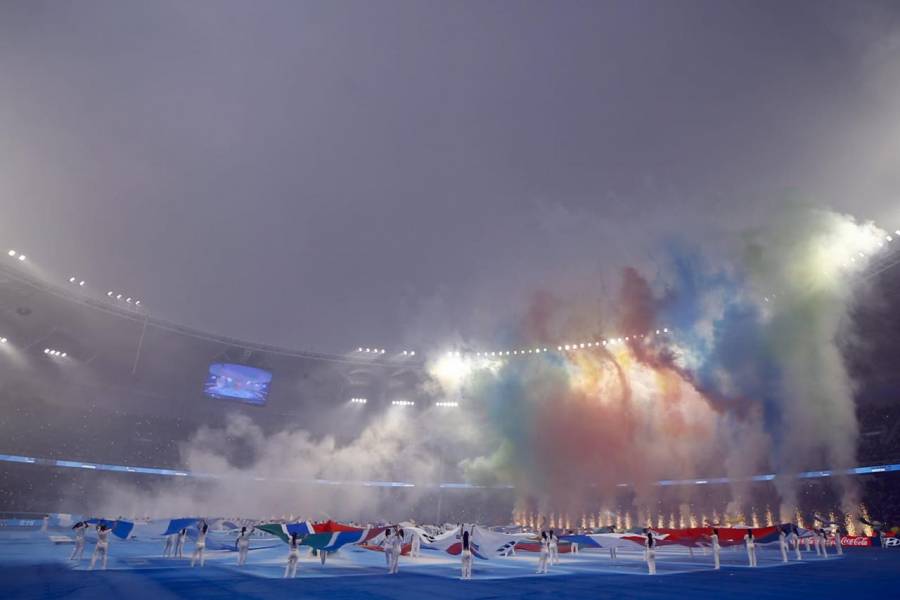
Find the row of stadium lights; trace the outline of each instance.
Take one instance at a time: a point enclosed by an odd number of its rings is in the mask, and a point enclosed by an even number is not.
[[[884,241],[879,241],[877,245],[879,248],[883,248],[886,242],[890,243],[894,241],[894,237],[895,236],[900,240],[900,229],[894,231],[894,235],[893,236],[889,234],[885,236]],[[857,258],[864,259],[869,255],[863,252],[857,252],[856,255],[850,255],[848,259],[843,262],[845,266],[849,263],[856,263]],[[776,299],[776,294],[771,294],[767,296],[764,296],[763,300],[768,303]]]
[[[586,342],[570,344],[558,345],[556,349],[559,352],[572,351],[610,345],[617,343],[621,343],[646,338],[646,334],[638,334],[636,335],[606,339],[599,341]],[[546,353],[550,350],[545,347],[542,348],[485,352],[476,352],[476,357],[489,357]],[[669,333],[669,328],[655,329],[655,335],[663,335]],[[462,357],[461,352],[458,351],[449,353],[452,356]]]
[[[600,341],[561,345],[557,346],[557,351],[569,351],[608,345],[616,343],[620,343],[647,337],[642,334],[638,335],[607,339]],[[539,348],[518,350],[506,350],[487,352],[475,352],[476,357],[516,356],[520,355],[545,353],[550,350],[544,346]],[[896,229],[893,236],[889,234],[885,236],[884,241],[878,243],[879,248],[884,247],[885,241],[889,243],[894,241],[894,235],[900,240],[900,229]],[[656,336],[669,333],[668,327],[655,331]],[[763,298],[766,303],[776,299],[775,293]],[[462,357],[463,353],[459,351],[450,351],[449,356]],[[403,351],[403,356],[414,356],[416,352]],[[862,252],[857,252],[858,258],[865,258],[866,254]],[[857,256],[849,256],[849,262],[856,262]],[[358,348],[359,352],[369,352],[370,349]],[[376,353],[384,353],[384,350],[372,350]]]
[[[622,337],[605,339],[598,341],[559,345],[555,349],[560,352],[565,352],[611,345],[645,338],[654,334],[639,334]],[[544,347],[540,347],[532,349],[510,350],[475,352],[475,357],[520,356],[530,354],[538,354],[550,352],[550,348]],[[384,354],[387,350],[365,348],[359,347],[356,352],[367,353]],[[669,328],[665,327],[654,331],[656,336],[670,334]],[[461,351],[451,351],[447,354],[452,357],[463,357],[465,353]],[[404,351],[400,354],[404,356],[415,356],[415,351]]]
[[[141,306],[141,301],[132,297],[112,291],[108,291],[106,296],[118,300],[123,300],[127,303],[136,306]],[[27,258],[25,254],[20,253],[14,249],[10,249],[7,253],[9,257],[18,259],[20,261],[24,262]],[[71,276],[68,280],[69,283],[83,288],[87,282],[75,276]]]
[[[383,354],[387,353],[385,349],[372,348],[368,348],[358,347],[357,350],[358,353],[364,353]],[[417,352],[409,350],[405,350],[400,354],[403,356],[415,356]]]
[[[45,355],[63,358],[67,358],[67,353],[54,349],[50,348],[46,348],[42,351]],[[0,336],[0,344],[8,344],[8,338]]]
[[[129,296],[127,297],[120,293],[116,293],[113,291],[108,291],[107,296],[111,298],[115,298],[117,300],[124,300],[126,303],[131,304],[133,303],[136,307],[141,305],[141,301],[133,298]]]

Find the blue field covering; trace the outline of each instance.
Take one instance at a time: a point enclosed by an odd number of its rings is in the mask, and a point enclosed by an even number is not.
[[[817,558],[814,553],[803,553],[804,561],[784,565],[774,548],[760,548],[758,569],[748,569],[743,549],[723,551],[723,569],[718,572],[711,570],[711,557],[697,550],[691,558],[683,548],[661,549],[657,559],[659,575],[649,576],[639,553],[620,552],[615,562],[604,552],[586,552],[561,558],[562,564],[553,567],[549,575],[535,576],[536,555],[523,553],[513,558],[476,562],[472,581],[459,581],[459,559],[434,552],[426,552],[418,559],[403,558],[399,575],[387,575],[382,554],[348,546],[329,558],[325,565],[304,552],[296,580],[281,579],[287,546],[274,538],[254,539],[247,567],[236,567],[236,553],[224,550],[208,552],[206,567],[190,569],[189,558],[194,546],[189,542],[183,559],[161,558],[162,538],[148,536],[139,539],[111,543],[109,571],[86,571],[94,543],[88,542],[84,559],[76,564],[67,560],[73,545],[52,542],[48,535],[68,535],[72,532],[62,529],[45,533],[0,529],[0,598],[27,599],[72,598],[76,599],[125,598],[131,600],[181,598],[249,598],[262,599],[290,597],[341,599],[347,598],[398,599],[577,598],[784,598],[812,595],[818,600],[836,598],[900,598],[900,549],[849,549],[843,557]],[[210,534],[224,543],[230,535]]]

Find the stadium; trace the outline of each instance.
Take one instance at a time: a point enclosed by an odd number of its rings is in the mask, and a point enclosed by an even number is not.
[[[896,205],[899,12],[893,3],[567,2],[426,3],[198,2],[40,4],[14,0],[0,7],[0,214],[0,596],[7,598],[187,597],[516,598],[553,596],[737,598],[886,594],[900,584],[900,316],[900,212]]]

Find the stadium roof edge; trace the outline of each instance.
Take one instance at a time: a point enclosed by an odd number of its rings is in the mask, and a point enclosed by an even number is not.
[[[386,367],[397,366],[382,359],[372,357],[364,360],[345,355],[324,353],[305,350],[300,350],[249,341],[203,331],[150,315],[144,307],[139,311],[116,306],[105,301],[73,293],[68,287],[54,285],[10,266],[0,263],[0,273],[18,282],[67,301],[77,303],[120,318],[142,323],[161,329],[199,339],[271,354],[366,366],[376,365]],[[423,364],[419,361],[411,362],[407,361],[404,366],[408,368],[419,368]]]

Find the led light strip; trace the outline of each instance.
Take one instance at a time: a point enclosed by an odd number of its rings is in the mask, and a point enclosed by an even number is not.
[[[28,457],[16,455],[0,454],[0,462],[18,463],[52,467],[73,468],[101,471],[124,472],[153,475],[204,478],[222,478],[215,474],[160,468],[126,466],[75,461]],[[409,488],[413,487],[455,489],[515,489],[512,485],[483,486],[461,483],[419,484],[408,482],[376,481],[351,481],[317,479],[304,482],[321,485],[342,485],[372,487],[394,487]],[[852,468],[845,470],[821,470],[798,473],[794,477],[802,479],[824,478],[839,475],[860,475],[893,472],[900,472],[900,464],[887,464]],[[773,481],[777,474],[763,474],[744,479],[734,479],[725,477],[701,479],[669,480],[659,480],[656,485],[665,486],[727,484],[736,481]],[[272,478],[268,480],[290,482],[296,480],[276,478]],[[266,481],[268,478],[252,477],[247,478],[257,481]],[[629,483],[620,483],[617,487],[631,487]]]

